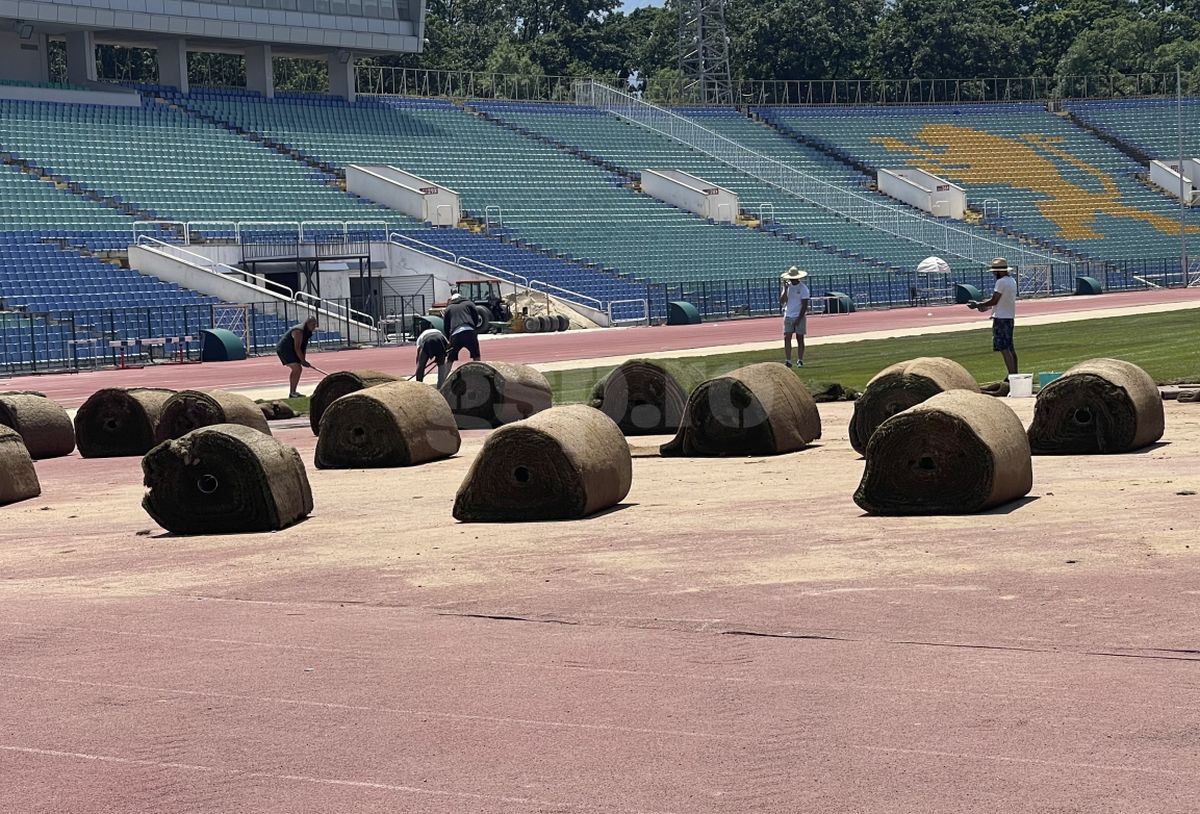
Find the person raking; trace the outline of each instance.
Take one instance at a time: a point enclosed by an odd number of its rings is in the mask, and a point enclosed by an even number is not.
[[[481,359],[477,330],[483,326],[483,320],[473,302],[464,299],[460,292],[455,292],[450,297],[449,304],[442,314],[445,329],[451,344],[449,359],[451,365],[456,362],[460,351],[466,349],[473,361]]]
[[[809,273],[793,266],[780,276],[783,284],[778,303],[784,308],[783,328],[784,332],[785,366],[792,367],[792,335],[795,334],[797,351],[795,366],[804,367],[806,319],[810,301],[810,290],[803,281]]]
[[[293,326],[284,333],[277,344],[277,354],[282,364],[290,369],[289,379],[290,385],[289,398],[303,398],[302,394],[297,391],[303,368],[311,367],[306,358],[308,343],[318,326],[318,320],[312,316],[303,323]]]
[[[1001,353],[1009,375],[1018,373],[1018,361],[1014,343],[1014,328],[1017,296],[1018,290],[1017,283],[1005,258],[994,258],[990,267],[995,276],[994,292],[987,301],[971,301],[967,303],[968,308],[982,312],[992,309],[993,350]]]
[[[423,381],[427,369],[431,361],[436,363],[438,372],[437,379],[437,388],[441,388],[445,381],[448,369],[447,358],[449,343],[444,334],[436,328],[429,328],[421,333],[418,337],[416,343],[417,354],[415,379],[419,382]]]

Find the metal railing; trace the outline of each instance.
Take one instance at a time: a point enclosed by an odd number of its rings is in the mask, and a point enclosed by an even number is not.
[[[651,318],[649,299],[622,299],[609,301],[606,309],[610,322],[614,324],[627,323],[641,323],[650,324]],[[642,311],[635,316],[617,317],[613,311],[619,307],[627,305],[641,305]]]
[[[391,233],[388,241],[395,245],[430,256],[435,259],[452,263],[467,272],[491,278],[513,286],[514,295],[522,288],[528,293],[536,291],[550,296],[555,296],[572,304],[601,312],[605,312],[605,305],[601,300],[579,292],[525,276],[466,255],[460,255],[400,233]]]
[[[137,245],[183,263],[191,267],[263,294],[276,297],[282,301],[295,302],[320,315],[331,317],[350,327],[372,330],[376,328],[374,318],[367,314],[330,300],[303,292],[297,292],[285,285],[275,282],[264,276],[216,261],[177,245],[144,235],[140,235]]]
[[[1047,102],[1060,100],[1117,99],[1175,95],[1175,72],[1144,72],[1129,74],[964,78],[924,78],[742,79],[733,81],[734,98],[738,104],[765,105],[888,105],[1029,102]],[[359,65],[356,70],[359,94],[463,99],[484,98],[517,101],[563,102],[572,100],[574,83],[591,80],[612,81],[593,76],[528,75]],[[654,102],[671,104],[705,104],[681,82],[654,82],[647,78],[635,92]],[[1185,77],[1184,94],[1200,94],[1200,84]]]
[[[380,66],[357,65],[356,70],[357,93],[362,94],[456,98],[486,98],[519,101],[569,101],[573,84],[580,77],[494,73]]]
[[[1038,264],[1055,265],[1061,262],[1049,254],[1029,250],[1013,242],[1000,241],[977,231],[958,227],[919,214],[912,210],[878,201],[853,189],[837,185],[811,175],[773,158],[758,153],[689,119],[600,83],[588,81],[577,86],[577,101],[603,110],[617,117],[672,139],[788,194],[866,227],[928,247],[941,254],[964,259],[986,266],[995,256],[1004,256],[1025,269]]]
[[[208,237],[210,241],[213,236],[207,234],[208,230],[216,231],[218,240],[227,234],[232,242],[239,244],[254,241],[255,236],[265,236],[269,239],[285,234],[301,243],[318,243],[328,240],[331,234],[340,232],[343,242],[371,240],[377,235],[379,240],[385,240],[390,226],[383,220],[248,221],[196,221],[143,220],[134,222],[132,232],[135,245],[141,235],[148,234],[152,237],[161,234],[164,228],[169,232],[181,234],[182,245],[191,245],[193,238]],[[147,227],[156,227],[150,232]]]
[[[261,292],[291,301],[295,299],[295,292],[290,288],[263,276],[215,261],[205,256],[168,242],[144,234],[139,236],[135,245],[157,251],[197,269]]]
[[[994,276],[986,269],[954,269],[945,285],[933,290],[914,272],[885,275],[823,275],[808,279],[814,297],[823,297],[835,292],[848,295],[856,308],[888,308],[913,307],[954,302],[954,284],[967,284],[986,294],[993,288]],[[647,284],[646,289],[652,318],[659,319],[666,315],[668,301],[686,301],[692,303],[706,319],[721,319],[779,314],[779,283],[777,275],[726,281],[688,281]],[[1023,299],[1074,294],[1077,276],[1095,277],[1107,292],[1142,290],[1152,287],[1183,287],[1187,282],[1176,257],[1157,260],[1082,263],[1070,269],[1058,268],[1050,274],[1033,279],[1019,269],[1015,275]]]
[[[93,309],[50,312],[0,311],[0,375],[83,370],[109,366],[165,363],[180,359],[174,349],[152,358],[156,346],[138,344],[143,340],[190,335],[194,339],[184,347],[184,359],[195,360],[200,356],[202,331],[225,326],[220,314],[231,308],[244,309],[246,316],[241,334],[249,354],[272,354],[282,332],[311,315],[309,307],[299,303],[264,302]],[[380,345],[415,339],[416,318],[426,314],[431,301],[423,294],[385,295],[376,300],[382,329],[369,344]],[[364,344],[353,340],[348,333],[338,333],[335,325],[322,324],[309,346],[322,350],[341,350]],[[349,300],[326,300],[338,311],[354,310]],[[111,347],[112,341],[129,343],[125,349]]]
[[[926,79],[824,79],[802,80],[743,80],[734,82],[734,97],[739,103],[754,105],[908,105],[925,104],[1047,102],[1061,100],[1116,99],[1175,95],[1176,73],[1165,73]],[[678,103],[696,103],[700,100],[688,99],[682,87],[649,87],[645,93],[653,98]],[[1184,92],[1200,93],[1200,87],[1187,87]]]

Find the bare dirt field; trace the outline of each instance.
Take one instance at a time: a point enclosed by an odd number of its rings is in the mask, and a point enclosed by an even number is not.
[[[141,510],[140,460],[57,459],[38,463],[44,496],[0,511],[0,810],[15,812],[655,812],[1195,812],[1200,785],[1200,405],[1168,403],[1165,441],[1137,455],[1037,459],[1031,498],[986,515],[936,518],[866,518],[850,499],[863,467],[847,441],[848,404],[821,405],[825,438],[807,451],[774,458],[703,460],[635,458],[633,490],[621,508],[577,523],[460,525],[449,517],[454,494],[484,436],[468,432],[457,458],[406,470],[319,471],[310,465],[316,439],[298,423],[276,432],[308,460],[316,507],[309,521],[275,534],[183,538],[166,535]],[[1028,423],[1033,400],[1010,400]]]

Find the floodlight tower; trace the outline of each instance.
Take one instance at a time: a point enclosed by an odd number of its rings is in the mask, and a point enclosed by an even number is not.
[[[679,46],[680,68],[683,75],[685,96],[706,104],[734,104],[730,67],[729,47],[724,14],[727,0],[679,0]]]

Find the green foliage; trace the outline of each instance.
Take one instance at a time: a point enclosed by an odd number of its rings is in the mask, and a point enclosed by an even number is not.
[[[958,79],[1065,75],[1103,77],[1115,94],[1144,90],[1148,85],[1107,79],[1112,74],[1170,74],[1180,65],[1188,92],[1200,92],[1200,0],[779,0],[773,3],[730,0],[726,14],[734,79]],[[428,0],[424,53],[361,57],[358,64],[534,76],[602,76],[616,83],[634,74],[649,80],[647,94],[660,101],[679,100],[677,0],[624,13],[618,0]],[[98,46],[99,75],[111,79],[154,82],[157,78],[154,49]],[[239,54],[191,53],[188,57],[193,84],[242,86],[245,81],[244,61]],[[284,90],[325,90],[329,84],[323,59],[276,59],[277,83]],[[66,78],[61,44],[50,49],[52,78]],[[1082,87],[1073,79],[1063,92],[1108,91],[1108,85]],[[563,96],[570,86],[542,83],[536,86]],[[1172,80],[1155,86],[1156,91],[1173,89]]]

